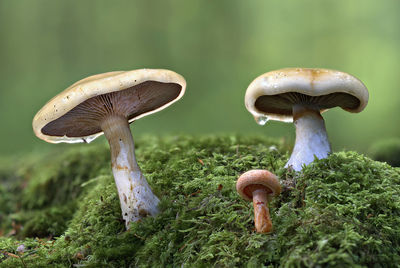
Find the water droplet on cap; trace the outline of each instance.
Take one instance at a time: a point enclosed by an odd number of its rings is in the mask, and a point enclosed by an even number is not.
[[[259,117],[255,117],[256,122],[260,125],[265,125],[269,120],[270,119],[266,116],[257,116]]]

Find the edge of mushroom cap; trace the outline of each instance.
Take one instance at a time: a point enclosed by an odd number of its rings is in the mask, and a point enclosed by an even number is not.
[[[244,173],[238,178],[236,185],[236,189],[239,195],[243,198],[248,201],[252,201],[252,196],[251,198],[243,192],[247,186],[255,184],[260,184],[270,189],[273,192],[267,195],[270,197],[279,195],[281,191],[281,187],[277,176],[267,170],[255,169],[257,170],[251,170]]]
[[[103,134],[103,131],[95,134],[83,137],[52,136],[43,134],[40,130],[48,123],[57,119],[62,116],[82,102],[96,96],[126,89],[150,80],[165,83],[175,83],[181,85],[182,88],[180,94],[172,101],[154,110],[142,114],[129,120],[129,123],[146,116],[162,110],[182,98],[186,89],[186,82],[184,78],[177,73],[170,70],[162,69],[140,69],[128,71],[116,71],[93,75],[80,80],[76,82],[66,89],[54,97],[43,106],[37,113],[32,121],[32,125],[34,132],[37,137],[50,143],[60,143],[62,142],[69,143],[90,142]]]
[[[258,110],[255,106],[255,102],[258,97],[265,95],[273,95],[290,92],[296,89],[296,92],[312,96],[318,96],[337,92],[350,94],[359,99],[360,105],[355,109],[343,109],[349,112],[356,113],[361,112],[367,105],[369,97],[368,91],[364,84],[357,78],[347,73],[335,70],[316,68],[285,68],[265,73],[259,76],[251,82],[246,91],[245,98],[245,104],[246,108],[255,118],[267,116],[269,119],[286,122],[293,122],[293,117],[291,116],[276,114],[269,114]],[[322,113],[328,109],[321,111]]]

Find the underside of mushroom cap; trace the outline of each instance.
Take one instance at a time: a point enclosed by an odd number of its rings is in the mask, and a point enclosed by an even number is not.
[[[103,134],[99,123],[109,114],[124,116],[130,122],[161,110],[165,108],[181,98],[185,92],[186,82],[183,77],[173,71],[158,69],[141,69],[124,72],[112,72],[91,76],[75,83],[52,99],[37,113],[33,121],[33,128],[36,135],[45,141],[53,143],[65,142],[70,143],[89,142]]]
[[[368,103],[368,91],[362,82],[356,78],[346,73],[338,71],[325,69],[297,68],[287,68],[266,73],[256,78],[249,86],[246,92],[245,101],[246,107],[252,115],[256,118],[268,117],[268,119],[288,122],[293,122],[292,108],[294,104],[302,104],[317,107],[323,112],[331,108],[338,106],[347,111],[355,113],[362,111]]]
[[[267,191],[268,196],[270,197],[279,195],[281,191],[281,187],[277,176],[267,170],[251,170],[242,174],[237,181],[236,186],[237,191],[241,197],[248,201],[252,201],[252,193],[253,192],[249,191],[250,187],[258,186],[265,187]]]

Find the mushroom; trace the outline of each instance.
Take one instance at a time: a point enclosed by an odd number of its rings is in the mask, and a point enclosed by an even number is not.
[[[272,231],[272,224],[269,212],[268,203],[269,199],[280,194],[281,190],[280,184],[278,180],[277,176],[267,170],[251,170],[242,174],[239,178],[236,184],[236,188],[239,195],[243,198],[248,201],[252,201],[254,209],[254,219],[256,231],[259,233],[267,233]]]
[[[88,143],[104,133],[110,147],[112,168],[114,177],[118,192],[123,218],[128,230],[130,222],[137,221],[148,215],[157,215],[159,199],[155,196],[137,164],[134,151],[134,142],[128,124],[142,117],[158,112],[181,98],[185,92],[186,82],[183,77],[173,71],[158,69],[141,69],[139,70],[110,72],[91,76],[77,82],[50,100],[36,115],[33,120],[33,129],[37,137],[51,143],[76,143],[83,142]]]
[[[331,151],[331,147],[327,135],[324,120],[320,113],[337,106],[349,112],[357,113],[363,110],[368,102],[368,90],[360,80],[346,73],[334,70],[303,68],[288,68],[269,72],[258,77],[248,86],[245,97],[245,105],[247,109],[254,117],[259,125],[263,125],[269,120],[275,120],[285,122],[294,122],[296,129],[296,139],[293,151],[290,158],[285,167],[291,167],[296,171],[300,171],[303,165],[307,165],[313,161],[315,157],[319,159],[326,158]]]

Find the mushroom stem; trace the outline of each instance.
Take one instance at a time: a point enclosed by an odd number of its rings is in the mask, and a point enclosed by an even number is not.
[[[264,189],[257,189],[252,192],[253,197],[254,217],[256,231],[259,233],[267,233],[272,231],[272,224],[269,212],[267,196],[267,191]]]
[[[296,127],[296,139],[294,148],[289,160],[285,166],[286,167],[290,166],[296,171],[301,171],[303,164],[306,165],[314,161],[315,157],[319,159],[326,158],[331,151],[331,147],[327,135],[324,120],[320,113],[319,108],[305,105],[295,105],[293,108],[293,113],[294,123]]]
[[[123,219],[125,220],[126,228],[129,229],[130,222],[135,222],[148,215],[152,216],[158,213],[158,207],[159,199],[153,193],[148,183],[142,173],[136,161],[134,143],[127,119],[122,116],[112,115],[105,118],[102,122],[101,127],[110,145],[112,169],[119,196]]]

